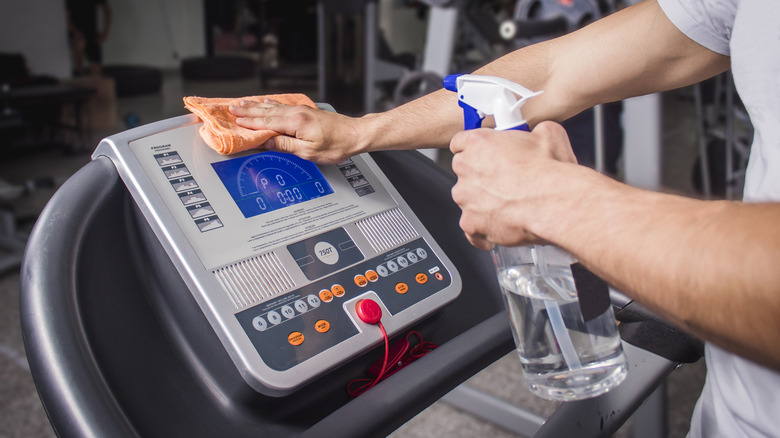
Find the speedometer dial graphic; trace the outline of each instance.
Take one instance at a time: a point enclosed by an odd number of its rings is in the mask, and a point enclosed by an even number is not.
[[[292,155],[275,152],[263,152],[257,154],[211,164],[246,218],[273,211],[333,193],[333,190],[315,164]]]

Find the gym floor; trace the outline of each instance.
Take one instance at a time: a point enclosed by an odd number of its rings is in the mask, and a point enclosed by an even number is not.
[[[177,71],[165,72],[161,92],[149,95],[121,98],[116,101],[119,125],[112,129],[87,132],[83,147],[90,151],[79,154],[64,153],[62,149],[42,148],[4,156],[0,161],[0,178],[17,184],[32,177],[52,177],[58,186],[88,161],[91,151],[103,137],[126,129],[123,120],[128,116],[138,117],[143,124],[186,113],[180,100],[184,95],[217,96],[235,96],[289,92],[302,92],[316,98],[316,83],[302,81],[292,82],[280,78],[269,81],[266,89],[261,89],[257,78],[224,82],[199,82],[182,80]],[[0,438],[21,437],[30,438],[55,436],[37,395],[25,356],[19,319],[19,273],[14,271],[0,274]],[[696,156],[693,108],[684,91],[664,95],[664,120],[663,183],[665,189],[683,194],[692,194],[691,171]],[[444,436],[457,438],[478,436],[511,437],[515,435],[439,401],[418,415],[391,435],[395,437],[423,437]],[[518,359],[514,353],[510,353],[472,378],[468,383],[474,387],[542,416],[550,415],[556,405],[533,396],[525,388]],[[669,437],[684,437],[688,430],[691,413],[704,381],[705,371],[704,360],[680,367],[667,380],[665,397]],[[40,189],[14,202],[13,208],[19,218],[35,218],[55,189]],[[615,436],[631,437],[631,419]],[[440,165],[448,166],[447,152],[440,154]]]

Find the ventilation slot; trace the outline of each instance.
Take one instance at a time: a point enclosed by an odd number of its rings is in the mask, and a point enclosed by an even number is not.
[[[275,253],[271,252],[236,263],[213,271],[218,280],[236,309],[240,309],[251,306],[293,288],[295,284],[287,271],[281,263]]]
[[[417,232],[411,225],[403,214],[399,209],[393,209],[376,215],[355,223],[363,233],[375,251],[381,253],[419,236]]]

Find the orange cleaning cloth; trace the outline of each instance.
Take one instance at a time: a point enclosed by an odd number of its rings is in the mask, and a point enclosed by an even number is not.
[[[201,136],[206,143],[220,154],[229,155],[257,147],[269,139],[280,134],[271,130],[255,130],[242,127],[236,124],[236,117],[229,112],[228,107],[232,105],[238,105],[240,101],[245,100],[260,102],[268,98],[290,106],[305,105],[316,108],[316,104],[304,94],[277,94],[275,95],[252,96],[239,98],[207,98],[190,96],[183,98],[185,107],[198,116],[203,122],[200,132]]]

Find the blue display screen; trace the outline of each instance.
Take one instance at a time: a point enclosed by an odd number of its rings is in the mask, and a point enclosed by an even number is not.
[[[315,164],[293,155],[269,151],[213,163],[212,166],[242,213],[247,218],[277,210],[334,193],[332,188]]]

